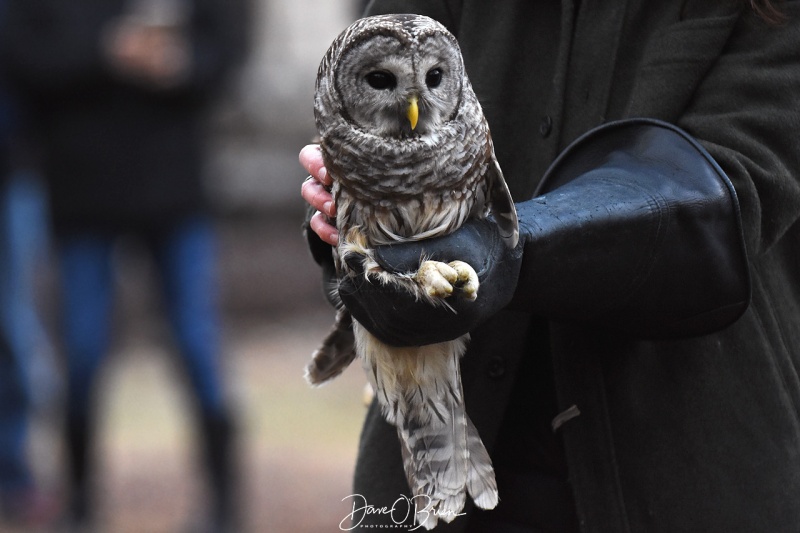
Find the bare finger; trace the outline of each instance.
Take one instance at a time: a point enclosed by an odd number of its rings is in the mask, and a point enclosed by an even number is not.
[[[335,205],[331,193],[324,188],[319,182],[312,178],[304,181],[301,187],[301,195],[306,202],[314,208],[330,217],[334,217],[336,213]]]
[[[326,186],[332,185],[332,181],[328,174],[323,161],[322,154],[318,145],[312,144],[304,147],[299,154],[299,159],[300,163],[310,175]]]
[[[312,230],[325,242],[333,246],[338,246],[339,234],[335,227],[329,224],[325,216],[321,213],[317,211],[311,218],[309,223]]]

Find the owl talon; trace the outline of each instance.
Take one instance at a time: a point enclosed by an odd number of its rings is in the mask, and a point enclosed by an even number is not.
[[[435,261],[424,261],[420,267],[415,277],[416,282],[430,298],[448,298],[453,292],[454,288],[458,288],[468,300],[476,300],[479,283],[477,275],[470,265],[461,261],[454,261],[448,264]]]
[[[429,297],[436,298],[445,298],[451,295],[453,290],[454,285],[458,279],[458,272],[450,266],[444,263],[433,261],[424,261],[420,267],[415,277],[416,281]]]
[[[457,274],[457,278],[456,285],[467,299],[473,301],[477,298],[477,294],[479,286],[479,282],[477,274],[473,268],[468,264],[462,261],[452,261],[448,265],[455,270]]]

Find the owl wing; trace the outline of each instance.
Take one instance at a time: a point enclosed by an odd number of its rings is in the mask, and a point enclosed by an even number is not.
[[[337,313],[334,325],[317,350],[313,353],[311,362],[307,365],[305,375],[307,382],[313,386],[319,386],[340,375],[352,362],[356,358],[354,334],[352,327],[352,317],[345,307],[341,307]]]
[[[485,178],[488,190],[488,199],[496,222],[499,228],[502,239],[509,248],[514,248],[517,244],[519,237],[518,219],[515,206],[500,166],[496,158],[490,137],[488,142],[490,156]]]

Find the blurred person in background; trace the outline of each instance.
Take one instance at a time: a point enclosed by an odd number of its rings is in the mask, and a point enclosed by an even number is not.
[[[30,463],[30,429],[36,418],[47,420],[54,410],[62,392],[62,384],[57,373],[53,348],[41,322],[35,296],[37,274],[41,273],[48,246],[48,231],[45,196],[40,181],[31,173],[14,166],[10,168],[4,165],[0,199],[0,353],[0,479],[0,503],[11,522],[37,523],[50,517],[55,511],[53,495],[38,488]]]
[[[70,491],[67,522],[78,531],[90,528],[93,521],[92,480],[96,377],[109,348],[114,282],[112,259],[114,246],[122,236],[134,234],[148,246],[158,268],[167,313],[195,398],[212,502],[207,516],[199,518],[198,531],[230,531],[235,528],[232,495],[233,416],[221,374],[221,339],[216,297],[215,238],[202,183],[205,137],[204,122],[211,107],[246,48],[243,2],[228,0],[104,0],[68,2],[49,0],[9,0],[8,16],[2,34],[8,49],[6,61],[17,87],[36,111],[36,140],[40,143],[42,172],[49,187],[53,230],[59,256],[64,348],[66,353],[68,396],[65,424]]]
[[[34,303],[34,272],[42,251],[46,248],[46,216],[44,212],[44,195],[37,181],[28,173],[19,170],[20,161],[12,155],[15,151],[13,147],[20,142],[24,113],[9,91],[4,72],[0,77],[0,521],[23,527],[37,527],[49,521],[56,511],[56,503],[51,494],[40,489],[29,456],[30,424],[36,407],[47,407],[58,388],[51,359],[52,352]],[[6,4],[5,0],[0,3],[0,22],[5,15]]]

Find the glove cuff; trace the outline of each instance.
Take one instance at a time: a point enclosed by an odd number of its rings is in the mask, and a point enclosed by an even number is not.
[[[565,150],[549,169],[537,191],[542,195],[517,206],[526,249],[514,304],[555,320],[584,321],[621,330],[638,337],[672,337],[704,334],[723,328],[737,319],[749,305],[750,285],[738,201],[730,180],[701,145],[677,127],[656,120],[638,119],[610,123],[587,133]]]

